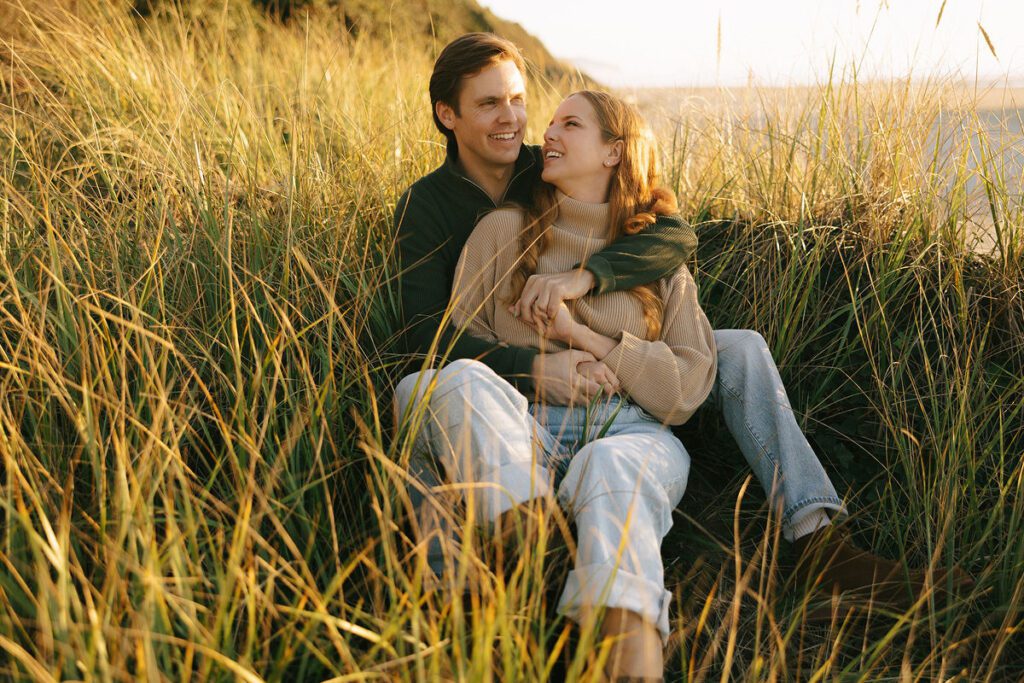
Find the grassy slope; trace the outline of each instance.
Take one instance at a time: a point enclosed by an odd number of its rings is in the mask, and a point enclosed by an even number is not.
[[[433,49],[438,49],[462,33],[473,31],[494,32],[516,43],[530,62],[548,79],[558,81],[572,75],[574,70],[552,56],[543,43],[526,31],[521,25],[498,17],[474,0],[421,0],[384,6],[378,0],[349,0],[341,7],[347,24],[355,34],[366,33],[378,38],[390,39],[396,33],[400,36],[412,36],[415,41],[430,44]]]
[[[541,42],[520,25],[497,16],[474,0],[416,0],[404,2],[386,2],[372,0],[250,0],[254,9],[261,9],[292,24],[315,23],[323,30],[334,30],[341,39],[364,38],[396,44],[401,50],[408,42],[417,52],[426,48],[436,52],[452,39],[466,32],[482,31],[495,33],[516,42],[529,62],[543,78],[557,82],[580,76],[573,68],[554,57]],[[26,36],[32,33],[25,16],[42,16],[56,9],[80,13],[89,5],[73,0],[21,0],[17,3],[0,4],[0,36]],[[121,10],[149,17],[180,13],[203,22],[202,16],[234,11],[240,3],[234,0],[226,4],[201,0],[181,3],[170,0],[123,0],[114,6]]]
[[[426,51],[363,39],[342,43],[323,25],[282,27],[233,2],[197,21],[167,16],[141,25],[103,4],[80,3],[79,18],[41,18],[25,42],[3,48],[0,123],[0,520],[0,676],[45,678],[108,677],[159,672],[174,678],[322,679],[362,670],[426,681],[444,670],[543,674],[563,626],[546,618],[537,585],[542,553],[528,552],[510,579],[484,576],[476,619],[424,588],[398,528],[410,434],[391,439],[386,394],[399,363],[390,343],[399,325],[392,288],[390,210],[401,189],[441,159],[422,91],[431,61]],[[883,678],[1014,677],[1020,675],[1024,540],[1022,525],[1022,210],[993,167],[987,174],[999,245],[991,258],[977,257],[964,244],[966,145],[937,157],[927,135],[942,84],[866,86],[839,80],[747,117],[739,112],[682,121],[663,136],[667,178],[679,192],[686,216],[702,225],[698,273],[705,305],[716,327],[754,327],[768,338],[808,431],[857,512],[852,527],[864,543],[917,564],[960,561],[979,579],[975,594],[953,604],[927,601],[907,616],[870,612],[852,603],[852,617],[823,632],[799,629],[804,593],[767,568],[777,561],[757,493],[717,417],[704,414],[686,433],[695,471],[665,554],[677,596],[670,665],[695,677]],[[548,111],[559,94],[535,85],[530,106]],[[577,677],[597,649],[579,646],[569,677]],[[970,108],[956,112],[967,131],[973,123]]]

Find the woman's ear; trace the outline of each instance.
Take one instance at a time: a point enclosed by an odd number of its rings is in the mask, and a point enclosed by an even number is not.
[[[623,149],[623,143],[620,139],[610,145],[608,154],[604,163],[605,166],[610,167],[614,167],[620,163]]]
[[[452,107],[443,101],[438,101],[435,105],[435,111],[438,118],[445,127],[450,130],[454,129],[456,115]]]

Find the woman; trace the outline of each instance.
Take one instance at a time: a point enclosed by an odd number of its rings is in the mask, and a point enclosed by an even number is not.
[[[671,512],[681,499],[687,481],[689,456],[666,425],[683,424],[710,393],[716,370],[714,337],[696,298],[696,286],[685,266],[665,280],[635,290],[582,298],[534,328],[524,323],[513,306],[531,273],[566,272],[624,232],[637,232],[655,221],[656,214],[677,212],[673,194],[658,186],[654,144],[635,109],[605,92],[581,91],[567,97],[557,109],[545,135],[543,181],[531,208],[497,210],[481,220],[463,250],[452,291],[453,319],[473,335],[551,352],[569,347],[586,351],[595,359],[579,369],[601,380],[609,397],[592,406],[547,406],[540,397],[530,407],[561,504],[575,517],[578,535],[577,557],[559,604],[560,612],[579,622],[595,607],[605,606],[604,635],[616,635],[608,672],[616,676],[662,677],[662,642],[668,635],[668,606],[671,596],[664,587],[659,545],[672,524]]]

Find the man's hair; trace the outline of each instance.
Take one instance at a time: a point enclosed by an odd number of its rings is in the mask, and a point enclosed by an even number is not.
[[[475,75],[490,66],[504,60],[511,60],[525,77],[526,72],[525,63],[517,45],[492,33],[476,32],[462,35],[444,47],[435,62],[429,85],[429,90],[433,119],[436,127],[447,138],[449,152],[457,152],[457,144],[453,132],[444,126],[437,114],[436,108],[437,102],[443,102],[452,108],[456,115],[460,115],[459,101],[464,79]]]

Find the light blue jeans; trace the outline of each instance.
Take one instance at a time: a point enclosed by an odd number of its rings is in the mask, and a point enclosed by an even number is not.
[[[665,590],[660,548],[686,486],[690,460],[682,444],[667,427],[635,405],[616,397],[585,406],[565,407],[531,403],[487,366],[477,361],[458,360],[437,371],[426,371],[408,379],[413,387],[399,385],[399,402],[408,404],[413,391],[429,398],[419,403],[428,411],[415,443],[415,462],[432,452],[442,463],[448,480],[457,485],[475,519],[490,523],[506,510],[536,497],[554,495],[576,523],[577,545],[575,563],[558,604],[559,613],[581,622],[587,609],[599,606],[630,610],[658,627],[664,639],[668,637],[670,593]],[[455,553],[445,558],[442,542],[428,557],[434,571],[442,574]],[[455,536],[433,525],[438,540]]]
[[[530,403],[530,413],[539,424],[538,437],[544,449],[545,464],[554,477],[559,502],[576,522],[577,550],[573,569],[569,574],[558,604],[558,612],[580,623],[587,608],[599,605],[630,610],[658,627],[664,640],[669,636],[669,607],[672,595],[665,588],[660,544],[672,525],[672,512],[683,496],[688,478],[690,459],[682,444],[667,427],[635,405],[615,398],[586,406],[567,407]]]
[[[718,370],[715,383],[706,404],[714,405],[722,414],[730,432],[763,488],[773,509],[780,510],[784,537],[793,541],[792,526],[814,510],[830,509],[841,515],[847,514],[843,503],[796,420],[781,378],[766,342],[760,334],[751,330],[715,330],[714,335],[717,348]]]
[[[482,363],[460,359],[437,371],[429,370],[405,377],[395,390],[396,412],[404,421],[419,420],[409,476],[417,483],[409,488],[413,506],[420,510],[426,493],[441,486],[435,462],[440,462],[449,481],[468,485],[461,489],[478,520],[491,521],[516,505],[538,496],[560,495],[577,484],[559,480],[565,468],[565,453],[573,454],[570,442],[579,441],[579,429],[562,429],[562,424],[582,425],[579,411],[546,407],[548,417],[537,421],[527,399]],[[776,365],[762,336],[750,330],[715,330],[719,372],[708,400],[722,412],[726,423],[774,509],[781,510],[784,537],[793,539],[792,525],[814,510],[830,509],[845,515],[843,504],[796,421]],[[427,555],[435,572],[444,567],[440,543],[432,543]],[[650,606],[646,613],[657,611],[660,625],[662,605]],[[669,431],[652,420],[646,420],[665,434]]]

